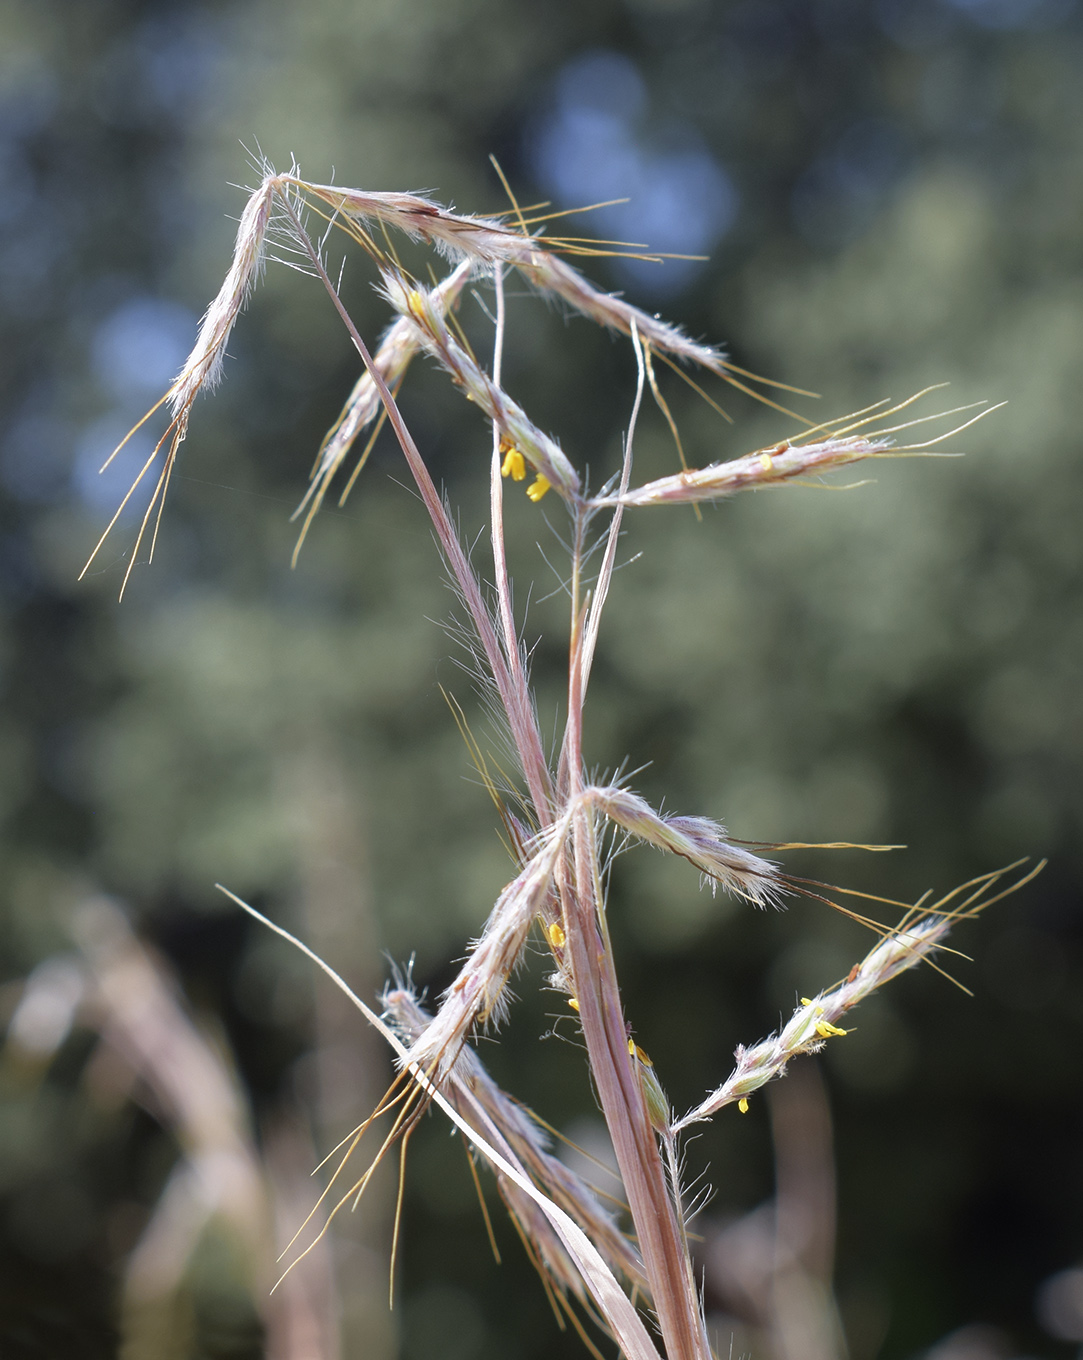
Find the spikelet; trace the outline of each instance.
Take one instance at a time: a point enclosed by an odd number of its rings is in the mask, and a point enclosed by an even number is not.
[[[155,522],[150,554],[152,558],[157,529],[179,447],[186,435],[191,407],[200,390],[213,388],[220,378],[228,337],[262,269],[274,196],[281,186],[277,176],[267,176],[250,198],[240,219],[231,263],[220,290],[204,314],[194,347],[169,391],[125,437],[103,465],[103,472],[140,427],[166,401],[173,416],[166,431],[143,466],[96,545],[80,575],[81,580],[164,446],[164,463],[142,521],[121,588],[122,597],[151,519]]]
[[[803,1001],[780,1032],[748,1049],[740,1045],[735,1052],[736,1066],[727,1081],[675,1124],[674,1131],[707,1119],[728,1104],[739,1102],[746,1108],[747,1097],[782,1072],[792,1056],[817,1051],[828,1038],[847,1034],[837,1023],[848,1011],[893,977],[935,952],[950,929],[952,917],[930,916],[924,920],[889,935],[875,947],[840,986]]]
[[[814,443],[782,443],[736,459],[682,472],[652,481],[618,496],[599,497],[591,503],[599,507],[612,505],[637,506],[707,502],[723,499],[745,489],[777,485],[805,476],[819,474],[889,452],[892,444],[888,440],[863,437],[825,439]]]
[[[738,1047],[735,1052],[736,1066],[727,1081],[673,1126],[673,1134],[690,1124],[706,1119],[734,1100],[745,1111],[749,1094],[783,1072],[791,1056],[816,1051],[828,1038],[846,1035],[837,1022],[852,1008],[898,974],[928,959],[941,947],[953,923],[971,919],[1001,899],[1018,891],[1045,868],[1044,859],[1003,887],[999,886],[1008,874],[1020,869],[1027,862],[1022,860],[963,883],[940,898],[931,909],[924,909],[921,902],[909,909],[896,929],[889,931],[842,983],[812,998],[803,998],[787,1025],[779,1032],[751,1048]]]
[[[438,1080],[449,1070],[474,1024],[501,1020],[507,981],[517,966],[530,929],[550,891],[554,870],[567,836],[569,819],[565,816],[538,839],[539,846],[513,881],[503,890],[459,974],[443,995],[439,1010],[410,1048],[409,1059]]]
[[[298,189],[323,201],[336,213],[360,222],[376,221],[400,231],[413,240],[426,242],[456,261],[467,258],[478,264],[490,266],[506,260],[510,244],[523,238],[494,218],[460,214],[420,195],[398,192],[367,191],[309,182],[293,177],[292,182]]]
[[[426,241],[453,259],[467,258],[484,268],[504,264],[517,268],[538,291],[555,294],[583,315],[601,325],[630,336],[634,325],[642,339],[653,349],[722,373],[726,359],[721,349],[691,341],[678,327],[665,323],[618,297],[598,289],[571,265],[559,258],[545,240],[513,230],[497,219],[457,213],[425,197],[413,194],[365,192],[293,179],[296,188],[324,201],[331,209],[359,221],[377,221],[400,230],[412,239]]]
[[[279,177],[267,176],[250,198],[240,219],[232,260],[220,290],[204,315],[196,341],[171,391],[170,402],[173,415],[184,419],[196,395],[204,388],[212,389],[220,379],[226,344],[237,318],[262,270],[265,256],[265,246],[275,192],[281,187]]]
[[[310,478],[310,486],[294,514],[294,520],[306,512],[299,547],[315,515],[319,510],[334,477],[362,432],[382,415],[383,409],[381,398],[371,374],[366,369],[358,379],[339,416],[323,442]],[[373,362],[389,389],[396,389],[420,347],[420,340],[415,326],[407,318],[401,317],[389,327],[373,357]],[[473,271],[471,261],[464,261],[431,292],[432,305],[445,311],[453,306]],[[360,468],[360,463],[353,472],[339,503],[344,501]]]
[[[589,788],[584,794],[600,812],[633,836],[660,849],[679,855],[701,870],[713,886],[720,885],[757,905],[777,904],[783,888],[775,865],[725,840],[725,828],[708,818],[680,816],[664,817],[657,813],[638,795],[618,786]]]
[[[611,1268],[621,1273],[643,1295],[647,1288],[638,1254],[588,1184],[549,1151],[549,1139],[530,1112],[508,1095],[493,1080],[472,1048],[464,1046],[441,1080],[439,1088],[465,1119],[474,1120],[479,1106],[535,1185],[579,1224]],[[539,1264],[545,1268],[549,1282],[564,1292],[571,1292],[585,1302],[587,1297],[580,1271],[575,1266],[546,1216],[516,1184],[497,1172],[498,1190]],[[433,1020],[407,986],[386,989],[382,999],[385,1011],[406,1044],[411,1046]]]
[[[580,478],[559,445],[531,422],[520,406],[497,385],[450,332],[443,307],[433,291],[409,283],[393,271],[383,270],[385,295],[401,316],[413,324],[419,343],[443,365],[452,378],[495,424],[507,445],[519,451],[547,486],[552,486],[565,499],[578,499]]]

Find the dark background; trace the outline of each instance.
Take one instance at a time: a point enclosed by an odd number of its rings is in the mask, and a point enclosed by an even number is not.
[[[788,868],[909,900],[1024,856],[1050,858],[1040,879],[956,936],[970,999],[928,969],[892,985],[823,1056],[838,1175],[837,1299],[854,1359],[1068,1357],[1083,1338],[1083,1254],[1079,1056],[1083,1046],[1079,815],[1083,746],[1079,431],[1083,313],[1083,15],[1075,0],[577,0],[223,0],[219,3],[5,0],[0,5],[0,814],[0,1002],[5,1022],[77,959],[72,910],[96,890],[117,898],[242,1093],[260,1151],[287,1121],[313,1163],[364,1115],[386,1078],[384,1055],[325,996],[310,967],[231,909],[212,887],[219,880],[311,939],[370,998],[395,960],[438,989],[507,878],[507,864],[438,684],[453,688],[480,733],[485,722],[439,623],[452,608],[424,517],[385,438],[344,509],[324,512],[292,572],[293,511],[320,439],[356,377],[357,363],[319,285],[274,265],[235,332],[221,392],[199,400],[166,510],[156,560],[116,599],[137,521],[125,517],[84,581],[75,579],[128,481],[95,469],[174,375],[225,269],[256,144],[280,167],[367,188],[426,189],[468,211],[507,206],[487,156],[495,152],[521,198],[567,206],[632,194],[575,228],[711,257],[708,265],[590,266],[591,276],[715,341],[745,367],[823,394],[800,408],[819,419],[945,381],[928,410],[985,398],[1010,404],[952,444],[966,459],[877,464],[872,484],[844,494],[802,490],[632,518],[599,658],[587,758],[608,770],[626,760],[652,802],[717,817],[747,839],[890,841],[910,847],[891,856],[792,856]],[[143,1082],[106,1097],[94,1007],[75,1004],[38,1045],[10,1038],[0,1069],[0,1355],[258,1356],[263,1296],[235,1260],[245,1249],[210,1225],[184,1271],[166,1344],[135,1338],[120,1280],[185,1141]],[[735,1043],[754,1041],[865,953],[869,937],[813,903],[767,917],[698,890],[693,872],[635,851],[614,870],[611,913],[629,1014],[679,1109],[727,1075]],[[433,1118],[410,1149],[395,1318],[384,1305],[393,1185],[383,1182],[336,1242],[343,1357],[581,1355],[575,1335],[560,1336],[513,1234],[495,1216],[505,1264],[494,1266],[462,1149]],[[629,349],[534,298],[511,298],[506,385],[597,481],[614,467],[635,381]],[[555,1125],[590,1143],[598,1123],[580,1054],[555,1036],[540,962],[525,973],[506,1036],[483,1050],[496,1075]],[[404,388],[404,412],[473,539],[484,523],[488,433],[440,376],[419,361]],[[773,1193],[766,1100],[742,1119],[730,1108],[688,1153],[692,1176],[711,1163],[704,1238]],[[535,581],[529,623],[547,725],[559,715],[564,620],[552,570],[560,545],[525,501],[509,510],[517,582]],[[693,464],[735,455],[795,432],[795,422],[712,386],[736,422],[731,427],[673,380],[664,382]],[[363,258],[348,260],[343,293],[370,339],[386,322]],[[669,472],[676,457],[653,410],[638,436],[640,476]],[[726,1300],[708,1292],[722,1353],[752,1345]]]

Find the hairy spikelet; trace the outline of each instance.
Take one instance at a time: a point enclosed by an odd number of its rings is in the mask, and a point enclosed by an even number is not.
[[[311,504],[313,513],[319,509],[330,483],[360,436],[381,414],[382,404],[380,394],[370,373],[366,370],[361,374],[348,398],[338,419],[325,440],[312,475],[310,487],[296,513],[300,513]],[[373,357],[375,365],[388,388],[396,388],[421,346],[417,329],[408,318],[402,317],[390,326]],[[454,305],[472,272],[471,262],[465,261],[431,291],[431,306],[446,310]]]
[[[464,1041],[476,1024],[502,1019],[506,984],[518,964],[529,930],[549,893],[556,862],[563,849],[568,824],[565,820],[541,837],[541,845],[499,897],[482,932],[456,978],[444,994],[437,1014],[414,1040],[409,1053],[410,1060],[440,1079],[456,1059]]]
[[[800,478],[819,474],[887,453],[892,448],[889,440],[858,437],[829,439],[814,443],[782,443],[733,460],[688,470],[647,483],[619,496],[599,497],[594,503],[600,507],[610,505],[639,506],[709,502],[726,498],[742,490],[778,485]]]
[[[739,1046],[735,1052],[736,1066],[727,1081],[675,1124],[675,1131],[707,1119],[728,1104],[741,1101],[783,1072],[791,1057],[819,1050],[828,1038],[845,1034],[837,1022],[864,998],[894,976],[924,959],[938,947],[950,928],[951,920],[943,917],[930,917],[927,921],[892,935],[876,947],[841,986],[803,1002],[780,1032],[751,1047]]]
[[[270,175],[249,199],[239,223],[233,258],[221,288],[204,315],[196,342],[182,369],[172,390],[170,401],[173,415],[183,419],[200,389],[212,389],[220,379],[226,344],[233,327],[263,267],[266,241],[278,179]]]
[[[736,1066],[729,1078],[700,1104],[673,1125],[673,1132],[708,1118],[729,1103],[746,1101],[749,1095],[783,1072],[791,1057],[818,1050],[827,1039],[846,1035],[837,1023],[859,1003],[897,975],[927,960],[943,947],[948,932],[956,922],[969,919],[1030,881],[1045,866],[1043,861],[1004,887],[1000,886],[1006,875],[1021,868],[1021,861],[964,883],[941,898],[930,911],[912,907],[895,930],[886,931],[881,940],[840,984],[802,1001],[787,1024],[776,1034],[750,1048],[739,1046],[735,1052]]]
[[[498,387],[448,329],[443,303],[433,296],[434,291],[411,285],[396,273],[384,271],[384,292],[391,304],[413,326],[419,343],[445,367],[459,387],[496,425],[505,444],[519,451],[538,475],[565,497],[577,497],[580,478],[559,445],[537,428],[518,404]]]
[[[713,885],[720,885],[760,906],[777,903],[784,890],[775,865],[726,841],[724,827],[703,817],[660,816],[641,797],[619,786],[589,789],[586,795],[598,810],[633,836],[653,846],[685,858],[702,872]]]
[[[439,1087],[465,1118],[476,1117],[479,1107],[540,1191],[566,1211],[582,1226],[605,1260],[643,1294],[648,1289],[637,1252],[618,1227],[612,1215],[604,1209],[591,1187],[549,1151],[549,1138],[530,1111],[506,1094],[489,1074],[472,1048],[464,1045],[441,1079]],[[500,1194],[533,1252],[557,1287],[585,1299],[583,1281],[548,1219],[513,1181],[497,1173]],[[433,1021],[409,988],[401,986],[386,989],[382,997],[385,1012],[407,1045],[412,1047]]]

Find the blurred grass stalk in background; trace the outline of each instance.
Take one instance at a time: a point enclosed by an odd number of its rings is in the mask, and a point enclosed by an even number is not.
[[[197,394],[217,383],[228,337],[270,250],[324,283],[365,368],[318,458],[302,506],[299,545],[359,435],[389,421],[426,510],[460,605],[451,628],[493,728],[495,752],[475,739],[463,707],[448,697],[478,773],[497,809],[515,872],[432,1015],[401,976],[384,994],[384,1018],[348,993],[395,1050],[400,1073],[377,1108],[351,1136],[318,1206],[298,1230],[297,1243],[326,1202],[329,1209],[301,1257],[317,1245],[335,1212],[358,1201],[384,1154],[398,1142],[403,1153],[424,1109],[439,1104],[496,1176],[500,1193],[561,1321],[570,1320],[593,1351],[580,1312],[609,1334],[631,1360],[707,1360],[713,1353],[696,1281],[687,1223],[696,1206],[681,1188],[680,1132],[734,1103],[745,1112],[751,1095],[784,1070],[789,1060],[847,1034],[841,1023],[858,1002],[903,970],[944,950],[947,930],[1031,878],[1016,865],[976,878],[936,900],[910,904],[868,899],[904,912],[899,922],[884,926],[839,901],[867,896],[787,874],[763,854],[811,848],[802,844],[735,844],[714,820],[661,812],[631,790],[625,777],[592,775],[583,758],[585,710],[602,615],[618,561],[625,511],[651,506],[713,502],[745,490],[808,482],[836,469],[873,459],[926,454],[987,412],[966,407],[947,432],[897,445],[892,438],[939,416],[910,416],[911,402],[879,403],[726,462],[691,469],[656,379],[654,363],[698,367],[792,416],[721,353],[592,285],[561,256],[621,252],[648,259],[638,249],[537,234],[548,219],[542,210],[515,210],[506,220],[466,216],[414,195],[354,190],[309,182],[260,163],[261,180],[241,218],[232,264],[181,374],[154,411],[167,402],[172,419],[97,548],[148,476],[153,487],[124,579],[125,587],[143,544],[153,553],[169,483]],[[632,841],[684,859],[710,884],[762,909],[795,895],[823,901],[873,928],[879,942],[839,983],[803,1000],[777,1035],[737,1052],[733,1074],[687,1114],[676,1117],[622,1002],[605,908],[608,865]],[[538,292],[631,340],[638,381],[619,473],[592,494],[585,475],[501,386],[506,272],[513,269]],[[631,1239],[586,1183],[551,1154],[543,1124],[492,1081],[470,1045],[473,1035],[505,1017],[510,980],[534,931],[551,957],[550,986],[580,1026],[594,1090],[608,1127],[631,1220]],[[562,580],[569,611],[567,693],[563,735],[554,754],[544,742],[506,559],[504,487],[528,481],[524,494],[533,505],[559,503],[566,519],[556,534],[571,558]],[[417,353],[428,354],[491,422],[490,525],[493,574],[485,583],[393,395]],[[820,1243],[816,1271],[779,1266],[763,1344],[776,1357],[842,1354],[843,1346],[830,1297],[830,1253]],[[372,355],[330,278],[324,252],[336,227],[372,258],[396,320]],[[682,471],[634,486],[632,445],[641,402],[649,387],[672,431]],[[456,313],[466,284],[484,278],[493,284],[495,343],[490,369],[480,361]],[[456,261],[445,280],[427,285],[405,266],[390,235],[392,228]],[[391,1122],[362,1175],[351,1174],[351,1158],[370,1126],[384,1115]],[[345,500],[373,444],[370,440],[344,487]]]

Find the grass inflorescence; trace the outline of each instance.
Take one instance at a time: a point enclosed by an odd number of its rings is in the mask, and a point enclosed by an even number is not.
[[[458,213],[418,194],[374,193],[311,182],[261,163],[261,178],[240,219],[233,260],[180,375],[162,400],[172,418],[124,503],[148,477],[154,485],[124,576],[125,586],[145,542],[152,556],[169,482],[197,395],[217,383],[228,337],[270,252],[322,281],[360,357],[363,369],[316,458],[299,510],[299,546],[360,439],[367,441],[342,483],[340,500],[351,494],[381,425],[390,424],[427,512],[465,616],[465,627],[489,711],[496,714],[511,763],[494,776],[457,703],[452,706],[479,772],[497,807],[514,870],[452,983],[430,1009],[401,976],[384,992],[382,1016],[354,995],[325,961],[317,961],[392,1045],[399,1073],[377,1110],[346,1140],[323,1198],[322,1234],[336,1211],[356,1203],[384,1155],[397,1144],[403,1152],[423,1110],[439,1105],[496,1177],[499,1194],[560,1318],[581,1330],[588,1316],[634,1360],[709,1360],[711,1349],[691,1258],[679,1144],[681,1131],[749,1098],[792,1060],[844,1035],[849,1011],[892,977],[943,952],[949,929],[1031,877],[1020,865],[983,876],[934,901],[891,904],[902,916],[885,927],[854,909],[855,894],[786,874],[774,857],[796,847],[738,845],[715,820],[655,809],[623,781],[592,778],[584,763],[584,708],[626,510],[717,501],[744,491],[817,481],[825,473],[871,460],[930,453],[991,408],[981,406],[914,418],[909,400],[879,403],[730,459],[690,468],[673,416],[658,387],[655,364],[667,363],[716,406],[690,368],[792,415],[767,392],[783,390],[732,365],[725,354],[592,284],[569,260],[618,249],[538,232],[560,215],[529,208],[490,218]],[[839,984],[803,1001],[775,1036],[737,1050],[735,1070],[694,1109],[675,1116],[648,1055],[633,1041],[618,982],[605,907],[607,859],[633,840],[683,859],[710,884],[757,908],[778,907],[795,895],[825,901],[876,929],[879,941]],[[639,377],[618,475],[595,492],[555,437],[542,431],[502,386],[505,276],[513,270],[533,289],[629,341]],[[630,1222],[626,1233],[613,1209],[554,1155],[543,1123],[492,1080],[470,1042],[481,1028],[498,1026],[509,1006],[509,982],[533,936],[552,959],[548,982],[578,1026],[619,1169]],[[566,717],[554,754],[540,730],[527,653],[516,622],[505,546],[504,499],[508,487],[535,503],[562,504],[569,557]],[[395,395],[419,353],[436,362],[491,428],[490,493],[491,578],[485,584],[398,406]],[[372,350],[348,314],[326,267],[323,249],[335,229],[369,256],[394,319]],[[673,433],[681,467],[672,474],[636,485],[633,475],[634,428],[648,389]],[[477,356],[456,316],[466,284],[481,279],[493,286],[495,335],[491,360]],[[423,282],[406,270],[393,243],[395,231],[432,246],[452,264],[443,280]],[[388,1122],[362,1174],[352,1171],[357,1147],[380,1118]],[[920,439],[916,427],[946,416],[948,429]]]

